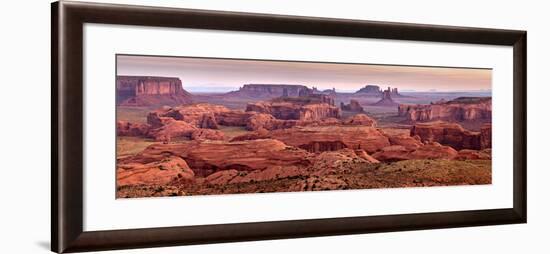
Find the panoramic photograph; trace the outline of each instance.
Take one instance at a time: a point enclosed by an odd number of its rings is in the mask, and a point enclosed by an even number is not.
[[[484,68],[415,66],[368,64],[261,60],[160,56],[116,55],[116,198],[125,198],[319,191],[473,185],[492,184],[491,138],[492,128],[492,70]]]

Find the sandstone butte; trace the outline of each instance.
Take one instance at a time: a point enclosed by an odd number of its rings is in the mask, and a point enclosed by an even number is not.
[[[410,121],[427,121],[438,120],[461,121],[471,121],[485,119],[491,119],[492,115],[492,99],[489,97],[460,97],[450,101],[442,101],[433,103],[429,105],[420,105],[400,104],[398,107],[398,115],[405,117]]]
[[[281,141],[270,139],[257,140],[234,142],[225,142],[221,141],[161,144],[152,145],[136,155],[122,160],[118,162],[122,164],[133,163],[138,163],[145,164],[163,160],[168,156],[177,156],[182,158],[186,161],[190,168],[194,170],[196,175],[205,176],[217,171],[233,169],[241,171],[245,171],[264,170],[271,167],[278,166],[286,167],[289,166],[307,166],[311,164],[311,154],[304,150],[287,146]]]
[[[410,135],[413,136],[418,136],[422,141],[435,142],[450,146],[458,150],[465,149],[470,149],[479,150],[491,147],[491,124],[484,124],[482,127],[480,132],[475,132],[463,129],[463,127],[456,123],[452,123],[441,121],[434,121],[436,122],[421,123],[417,123],[411,128]]]
[[[116,80],[117,100],[117,105],[126,106],[140,106],[163,105],[173,105],[191,103],[192,101],[192,96],[190,93],[183,89],[181,80],[179,78],[171,77],[132,76],[117,76]]]
[[[310,89],[304,85],[282,84],[245,84],[236,91],[233,91],[226,94],[224,96],[236,97],[245,98],[260,98],[265,99],[286,96],[296,97],[311,94],[314,92]]]

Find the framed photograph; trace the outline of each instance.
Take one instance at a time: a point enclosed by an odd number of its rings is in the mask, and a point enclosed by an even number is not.
[[[520,223],[526,223],[526,31],[227,12],[60,1],[52,5],[52,252],[69,252],[381,232]]]

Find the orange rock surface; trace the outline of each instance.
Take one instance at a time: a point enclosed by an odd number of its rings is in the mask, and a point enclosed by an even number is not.
[[[139,163],[147,163],[162,160],[164,157],[173,155],[183,158],[194,171],[196,174],[204,176],[220,170],[234,169],[244,171],[264,170],[270,167],[279,166],[285,167],[290,166],[306,166],[311,164],[309,153],[303,150],[290,147],[280,141],[271,139],[263,139],[261,140],[255,140],[236,142],[210,141],[211,142],[197,142],[170,144],[159,144],[151,145],[137,155],[123,160],[122,163],[138,162]]]
[[[376,120],[373,119],[365,114],[357,114],[344,120],[343,123],[345,125],[356,125],[367,126],[376,127]]]
[[[279,140],[288,145],[300,148],[312,152],[319,152],[339,150],[344,148],[357,149],[362,149],[369,153],[374,152],[390,145],[388,138],[380,131],[375,128],[366,126],[305,126],[303,127],[296,127],[285,129],[276,130],[263,134],[253,133],[255,134],[247,134],[243,136],[235,137],[232,141],[263,138],[270,138]]]
[[[174,156],[168,156],[161,160],[143,164],[144,163],[129,162],[127,163],[117,164],[117,186],[133,185],[138,184],[165,184],[177,179],[179,180],[192,181],[194,177],[194,172],[190,169],[185,160]]]
[[[398,114],[401,116],[405,116],[409,121],[415,121],[451,120],[462,121],[468,120],[491,119],[492,113],[492,99],[483,97],[461,97],[454,100],[434,103],[430,105],[415,105],[401,104],[398,108]]]
[[[434,141],[446,145],[448,145],[458,150],[465,149],[472,149],[479,150],[483,148],[489,148],[482,145],[480,132],[475,132],[466,130],[456,123],[452,123],[440,121],[434,121],[436,122],[418,123],[411,128],[410,135],[413,136],[418,135],[422,141]],[[484,130],[484,137],[488,137],[489,141],[491,129],[489,128]],[[486,145],[491,145],[486,141],[485,141]]]

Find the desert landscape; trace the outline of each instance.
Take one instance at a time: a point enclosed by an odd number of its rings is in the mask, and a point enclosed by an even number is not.
[[[117,159],[116,168],[117,198],[310,191],[490,184],[492,180],[491,159],[491,89],[461,91],[443,90],[402,91],[399,85],[376,85],[369,82],[358,83],[355,91],[340,91],[338,87],[321,89],[314,85],[290,83],[244,83],[238,87],[228,87],[227,91],[187,91],[184,77],[142,75],[117,75],[116,85],[117,93]]]

